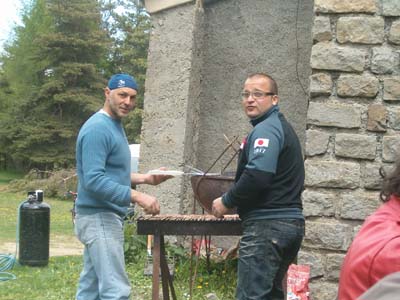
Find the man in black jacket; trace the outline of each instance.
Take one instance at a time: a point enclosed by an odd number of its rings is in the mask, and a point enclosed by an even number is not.
[[[294,260],[300,248],[304,233],[304,218],[302,212],[301,194],[304,186],[304,166],[301,147],[296,133],[279,110],[278,104],[279,100],[277,84],[271,76],[263,73],[257,73],[251,75],[246,79],[242,93],[242,104],[245,112],[254,128],[242,144],[238,164],[234,186],[220,198],[215,199],[213,203],[213,214],[217,217],[222,217],[232,208],[236,206],[243,225],[243,235],[240,241],[238,271],[238,282],[236,294],[236,300],[284,300],[282,282],[289,266]]]

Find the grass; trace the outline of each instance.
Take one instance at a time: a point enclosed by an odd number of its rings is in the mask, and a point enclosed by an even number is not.
[[[4,282],[0,282],[0,299],[5,300],[45,300],[74,299],[76,285],[81,267],[81,256],[65,256],[61,257],[54,257],[50,258],[48,267],[33,267],[16,265],[10,272],[15,275],[17,279]]]
[[[11,181],[12,180],[22,178],[23,174],[17,172],[11,171],[6,171],[2,170],[4,171],[0,171],[0,186],[5,185]]]
[[[18,223],[18,209],[20,204],[26,200],[26,195],[22,193],[0,192],[0,242],[15,242],[16,236],[16,227]],[[50,230],[51,234],[50,238],[51,240],[56,237],[64,236],[71,237],[74,235],[73,230],[73,226],[72,224],[70,210],[72,206],[72,202],[53,198],[47,198],[44,195],[44,201],[50,205]]]
[[[11,271],[18,279],[4,282],[0,282],[0,299],[5,300],[73,300],[75,295],[78,280],[82,265],[80,256],[64,256],[60,257],[51,257],[47,267],[33,267],[16,265]],[[225,263],[212,263],[212,272],[210,275],[205,266],[204,260],[201,260],[199,267],[192,298],[194,300],[204,300],[207,293],[215,293],[220,300],[232,300],[234,291],[235,283],[232,279],[235,267],[233,261],[229,261]],[[143,268],[145,260],[142,257],[135,262],[128,264],[127,271],[132,287],[132,300],[146,300],[151,299],[151,276],[143,276]],[[177,299],[189,299],[189,260],[182,258],[176,264],[174,283],[175,290],[177,294]]]
[[[0,299],[5,300],[74,300],[79,275],[82,269],[82,256],[72,256],[50,257],[48,267],[35,267],[15,265],[13,269],[8,271],[16,276],[16,280],[0,282]],[[230,260],[218,262],[212,261],[209,270],[203,256],[199,261],[196,279],[193,285],[192,300],[204,300],[207,293],[213,293],[221,300],[233,300],[236,283],[236,261]],[[134,223],[127,227],[126,234],[127,250],[127,271],[132,287],[132,300],[146,300],[151,299],[152,277],[144,275],[145,264],[148,260],[146,253],[145,237],[135,235],[136,229]],[[11,180],[22,176],[18,174],[0,171],[0,244],[16,241],[16,226],[18,222],[18,207],[26,198],[26,193],[12,193],[6,191],[7,183]],[[70,212],[72,205],[71,201],[47,197],[44,190],[44,201],[51,206],[50,220],[51,218],[50,240],[62,240],[67,241],[74,236]],[[175,256],[174,285],[178,299],[189,299],[189,279],[191,275],[189,254],[188,250],[173,246],[168,246],[167,250],[171,256]]]

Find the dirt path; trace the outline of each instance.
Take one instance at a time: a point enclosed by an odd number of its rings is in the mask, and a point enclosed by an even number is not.
[[[77,255],[83,255],[83,248],[82,244],[78,241],[76,237],[72,236],[57,236],[55,237],[51,237],[50,244],[50,248],[49,250],[50,256],[56,256]],[[7,253],[14,254],[15,252],[15,242],[8,242],[0,244],[0,253],[5,254],[9,254]]]

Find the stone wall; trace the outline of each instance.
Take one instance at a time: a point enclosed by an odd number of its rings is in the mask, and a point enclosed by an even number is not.
[[[387,171],[398,156],[400,142],[400,0],[314,0],[314,8],[313,45],[311,55],[310,99],[307,117],[306,146],[306,189],[303,195],[304,211],[307,219],[305,240],[299,256],[299,263],[310,264],[312,268],[311,296],[313,300],[335,300],[337,295],[337,284],[342,261],[348,248],[364,219],[380,205],[379,196],[380,182],[379,169],[382,165]]]

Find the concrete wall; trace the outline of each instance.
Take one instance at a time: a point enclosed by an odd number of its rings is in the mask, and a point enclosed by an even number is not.
[[[300,138],[304,143],[307,100],[306,92],[301,88],[308,89],[309,64],[312,20],[312,1],[301,1],[301,6],[297,12],[297,1],[282,0],[258,1],[224,0],[226,1],[217,1],[205,7],[205,34],[203,54],[203,74],[202,91],[200,97],[201,112],[199,134],[199,146],[202,150],[198,152],[199,168],[206,169],[226,144],[223,137],[223,133],[230,137],[239,135],[241,141],[246,135],[250,128],[247,118],[242,111],[240,93],[243,87],[243,82],[249,73],[258,72],[267,72],[277,80],[281,100],[280,105],[281,109],[292,123]],[[231,165],[234,170],[236,165]]]
[[[299,2],[286,0],[221,0],[219,1],[206,1],[202,8],[198,1],[157,12],[151,15],[153,27],[150,42],[146,86],[141,153],[140,170],[144,172],[162,165],[174,169],[183,169],[186,164],[206,171],[227,146],[224,134],[231,139],[236,135],[241,142],[251,128],[242,110],[240,94],[246,76],[253,72],[267,72],[277,80],[279,86],[281,101],[281,109],[292,123],[304,145],[305,141],[308,78],[311,73],[309,62],[312,40],[311,35],[313,1],[309,0]],[[158,196],[162,204],[162,213],[186,213],[192,210],[193,196],[188,177],[174,179],[157,188],[141,187],[142,190]],[[230,149],[212,171],[219,172],[233,153]],[[234,170],[236,161],[227,169]]]

